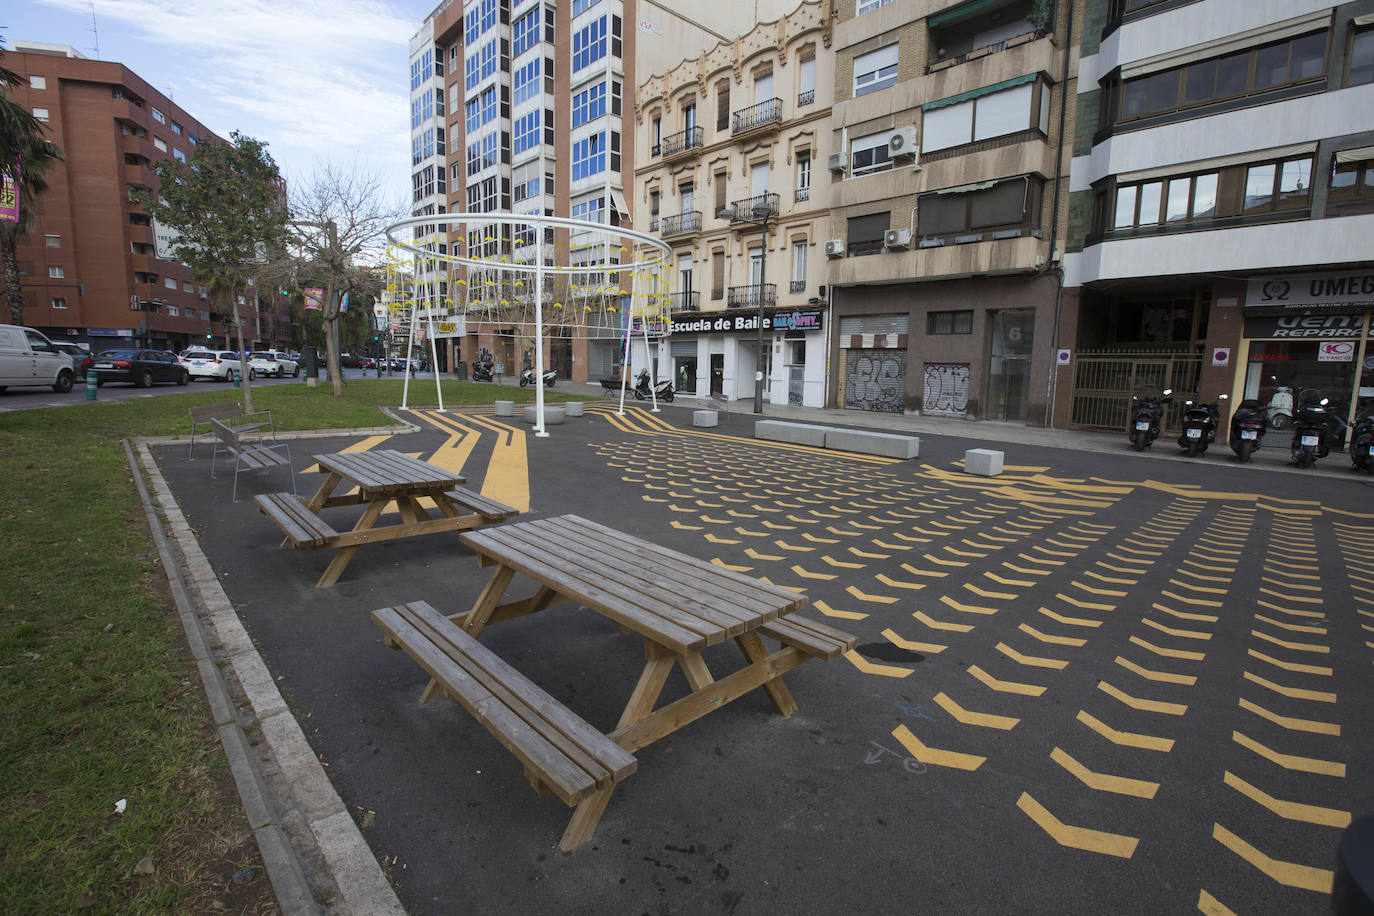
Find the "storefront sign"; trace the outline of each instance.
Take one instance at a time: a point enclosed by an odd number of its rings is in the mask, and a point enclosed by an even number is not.
[[[1353,362],[1355,355],[1356,343],[1348,341],[1322,343],[1318,348],[1318,354],[1317,358],[1319,362]]]
[[[1308,311],[1347,310],[1374,306],[1374,271],[1360,271],[1298,274],[1248,280],[1245,309],[1275,309]]]
[[[706,334],[715,333],[726,334],[756,332],[759,328],[757,312],[748,312],[694,317],[674,316],[670,322],[670,334]],[[824,310],[795,310],[763,315],[763,330],[782,331],[786,330],[815,331],[823,330]]]
[[[462,316],[446,317],[437,320],[434,324],[435,330],[433,336],[437,338],[450,338],[466,336],[466,319]]]
[[[1298,339],[1347,338],[1358,339],[1363,327],[1363,315],[1295,316],[1249,317],[1244,321],[1244,336],[1251,339],[1282,338]]]

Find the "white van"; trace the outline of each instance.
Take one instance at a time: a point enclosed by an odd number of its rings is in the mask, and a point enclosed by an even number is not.
[[[0,392],[9,386],[26,386],[49,385],[58,393],[68,393],[73,387],[74,376],[72,360],[40,332],[30,328],[11,325],[0,325]]]

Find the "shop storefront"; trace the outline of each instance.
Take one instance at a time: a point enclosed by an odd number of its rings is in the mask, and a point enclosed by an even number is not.
[[[668,376],[678,394],[723,397],[729,400],[745,400],[754,398],[755,373],[762,363],[765,403],[815,407],[824,406],[825,309],[813,308],[765,312],[763,319],[764,359],[758,356],[758,312],[684,313],[671,316],[671,335],[663,342],[655,356],[658,377]]]

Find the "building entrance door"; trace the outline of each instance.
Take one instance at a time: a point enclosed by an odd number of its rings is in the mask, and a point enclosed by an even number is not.
[[[724,397],[723,379],[724,373],[724,354],[711,354],[710,359],[710,395]]]
[[[993,313],[989,369],[988,418],[996,420],[1026,420],[1028,410],[1035,313],[1031,310],[1006,310]]]

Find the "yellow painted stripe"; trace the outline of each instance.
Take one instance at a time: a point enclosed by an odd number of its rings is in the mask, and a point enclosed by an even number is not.
[[[1051,759],[1077,778],[1085,785],[1095,790],[1147,799],[1154,798],[1159,788],[1158,783],[1104,774],[1090,770],[1060,748],[1056,746],[1050,755]]]
[[[864,568],[866,564],[860,563],[852,563],[845,561],[837,560],[827,555],[822,555],[821,560],[833,567],[845,569],[860,569]]]
[[[1187,630],[1169,627],[1148,618],[1141,618],[1142,623],[1168,635],[1183,638],[1187,638],[1201,640],[1210,640],[1213,634],[1200,631]]]
[[[1253,649],[1248,649],[1248,655],[1287,671],[1299,673],[1327,676],[1332,676],[1335,670],[1331,667],[1300,664],[1300,663],[1282,661]]]
[[[1197,906],[1198,911],[1207,916],[1236,916],[1235,912],[1221,904],[1204,889],[1200,891]]]
[[[1352,815],[1347,811],[1277,799],[1227,770],[1223,778],[1224,783],[1259,804],[1285,819],[1342,829],[1350,825]]]
[[[764,554],[752,548],[748,548],[744,551],[748,556],[756,560],[768,562],[771,561],[781,561],[786,559],[786,557],[779,555]]]
[[[1255,619],[1264,623],[1292,632],[1297,632],[1315,635],[1328,635],[1328,629],[1324,627],[1296,624],[1279,621],[1261,614],[1255,614]]]
[[[791,566],[792,572],[805,579],[820,580],[832,580],[838,577],[836,574],[817,572],[811,572],[805,569],[800,564]]]
[[[1105,681],[1099,681],[1096,687],[1131,708],[1138,710],[1180,716],[1185,714],[1188,708],[1186,705],[1138,698],[1127,694]]]
[[[1257,754],[1267,760],[1286,769],[1342,778],[1346,777],[1346,767],[1344,763],[1294,755],[1279,753],[1237,731],[1233,731],[1232,737],[1235,742]]]
[[[915,759],[925,764],[971,771],[977,770],[987,758],[929,747],[923,743],[904,725],[900,725],[891,733],[908,751]]]
[[[1034,551],[1042,553],[1050,556],[1071,558],[1076,555],[1074,552],[1058,551],[1051,550],[1034,544],[1031,548]],[[1061,563],[1057,565],[1065,565]]]
[[[912,590],[920,590],[925,588],[926,584],[893,579],[885,574],[876,574],[875,579],[881,583],[896,588]]]
[[[934,701],[957,721],[963,724],[1005,730],[1009,730],[1019,724],[1020,719],[1016,718],[969,711],[950,698],[945,692],[941,692],[934,697]]]
[[[1081,618],[1071,617],[1059,614],[1044,607],[1038,609],[1040,613],[1058,622],[1066,625],[1095,628],[1102,626],[1102,621]]]
[[[990,572],[985,572],[983,576],[999,584],[1016,587],[1033,587],[1036,583],[1030,580],[1009,579]],[[1016,597],[1013,595],[1007,597]]]
[[[900,566],[905,571],[914,575],[923,576],[933,578],[946,578],[949,574],[945,572],[919,569],[909,564],[904,563]]]
[[[1175,740],[1117,730],[1106,725],[1085,711],[1079,710],[1076,719],[1115,745],[1162,752],[1171,752]]]
[[[895,597],[866,593],[854,586],[849,586],[846,590],[849,594],[859,600],[880,604],[891,604],[896,603],[899,599]]]
[[[1282,716],[1240,697],[1237,704],[1242,708],[1286,729],[1316,734],[1339,736],[1342,731],[1339,724],[1299,718]]]
[[[1265,854],[1218,823],[1214,823],[1213,837],[1224,846],[1276,882],[1288,886],[1326,894],[1331,892],[1334,876],[1333,871],[1277,860]]]
[[[1320,654],[1329,654],[1330,650],[1327,646],[1286,641],[1269,635],[1257,630],[1252,630],[1251,635],[1276,645],[1295,651],[1302,651]]]
[[[1223,588],[1210,587],[1197,585],[1172,578],[1169,578],[1169,584],[1196,592],[1224,595],[1228,594],[1228,590]]]
[[[949,647],[945,645],[913,641],[902,638],[893,629],[887,628],[882,631],[881,635],[894,645],[903,649],[915,652],[923,652],[931,654],[939,654]]]
[[[994,648],[1019,664],[1032,667],[1045,668],[1055,670],[1061,670],[1067,666],[1068,662],[1064,660],[1024,655],[1020,653],[1000,641]]]
[[[356,453],[368,451],[393,437],[389,435],[382,435],[380,436],[373,436],[365,438],[342,449],[341,451],[347,453]]]
[[[526,434],[523,430],[508,428],[504,435],[498,436],[490,456],[480,492],[484,496],[517,508],[523,513],[530,510],[530,495]]]
[[[888,550],[908,550],[912,549],[912,545],[896,544],[892,544],[876,538],[871,543]]]
[[[1189,620],[1194,622],[1213,623],[1218,622],[1219,617],[1215,615],[1198,614],[1174,610],[1157,602],[1151,603],[1154,609],[1180,619]]]
[[[1161,595],[1193,606],[1219,608],[1223,606],[1223,602],[1215,600],[1186,596],[1165,589],[1161,589]]]
[[[713,558],[711,561],[712,564],[724,569],[739,572],[746,572],[751,571],[754,567],[731,565],[726,563],[719,558]]]
[[[917,611],[913,613],[913,617],[932,629],[944,631],[959,632],[968,632],[975,628],[971,625],[953,623],[934,620],[922,611]]]
[[[738,544],[742,542],[737,539],[731,539],[721,538],[709,532],[705,536],[705,538],[708,542],[720,544]]]
[[[827,617],[850,620],[861,620],[865,619],[870,615],[863,613],[837,610],[833,608],[824,601],[820,600],[814,600],[811,605]]]
[[[780,539],[774,541],[774,544],[780,549],[797,552],[813,552],[815,548],[802,545],[792,545]]]
[[[861,673],[896,679],[906,678],[914,673],[914,669],[879,664],[871,662],[854,650],[849,650],[844,653],[843,657],[853,665]]]
[[[1036,557],[1023,553],[1018,553],[1018,558],[1026,561],[1044,566],[1061,566],[1066,565],[1060,561],[1048,560]]]
[[[803,537],[808,540],[818,543],[831,544],[839,543],[838,539],[825,538],[816,536],[809,533],[804,533]]]
[[[1132,574],[1138,576],[1144,575],[1149,569],[1128,568],[1116,566],[1099,561],[1096,566],[1120,573]],[[1140,580],[1129,580],[1134,584]]]
[[[1027,793],[1023,792],[1016,805],[1053,839],[1062,846],[1128,859],[1132,857],[1139,842],[1137,838],[1079,827],[1069,826],[1060,821]]]
[[[941,596],[940,601],[946,605],[956,610],[966,613],[970,613],[982,615],[993,615],[998,613],[998,609],[974,605],[969,605],[958,602],[947,596]]]
[[[1194,572],[1191,570],[1180,567],[1176,572],[1178,574],[1215,583],[1228,584],[1232,581],[1232,577],[1226,577],[1220,576],[1214,573],[1203,574]]]
[[[1324,602],[1324,599],[1320,597],[1312,597],[1287,595],[1262,586],[1258,591],[1284,601],[1291,602],[1314,604],[1320,604]]]
[[[1245,679],[1286,697],[1317,702],[1337,703],[1337,694],[1333,692],[1326,692],[1283,686],[1247,671],[1243,675]]]
[[[1296,589],[1300,591],[1321,591],[1321,584],[1315,584],[1310,585],[1287,581],[1268,576],[1262,576],[1262,581],[1281,587],[1286,588]]]
[[[956,556],[971,558],[984,558],[989,555],[984,552],[959,550],[946,545],[943,549],[947,552]],[[965,563],[960,565],[969,565]]]
[[[967,562],[947,560],[929,554],[923,555],[927,561],[941,566],[952,567],[965,567],[969,565]]]
[[[1077,588],[1094,595],[1116,597],[1123,597],[1127,595],[1126,591],[1089,586],[1077,581],[1072,581],[1070,585]]]
[[[1142,667],[1118,655],[1115,660],[1117,664],[1138,675],[1151,681],[1191,686],[1195,685],[1198,677],[1158,671]]]
[[[1013,600],[1018,596],[1014,593],[1009,593],[985,590],[971,584],[965,584],[963,588],[983,598],[987,598],[995,600]]]
[[[1168,649],[1157,646],[1145,640],[1132,635],[1128,640],[1132,643],[1160,656],[1185,660],[1201,661],[1205,659],[1205,653],[1178,649]]]
[[[1021,574],[1043,576],[1050,575],[1054,572],[1051,570],[1029,569],[1003,562],[1002,567]]]
[[[1086,639],[1047,634],[1040,631],[1023,622],[1017,626],[1019,630],[1026,633],[1041,642],[1050,644],[1074,647],[1080,647],[1086,644]]]
[[[1005,681],[995,678],[976,665],[971,665],[966,671],[986,686],[996,691],[1036,697],[1042,695],[1047,688],[1043,686],[1026,684],[1018,682]]]
[[[1116,577],[1110,577],[1101,575],[1091,571],[1085,571],[1084,575],[1106,583],[1126,585],[1133,585],[1138,584],[1139,580]],[[1099,566],[1106,566],[1099,563]]]
[[[670,523],[672,527],[681,530],[702,530],[702,526],[692,525],[688,525],[675,520]]]
[[[1062,593],[1057,593],[1056,598],[1076,607],[1089,610],[1108,611],[1113,611],[1117,605],[1097,602],[1091,602],[1075,598]]]
[[[1256,604],[1265,608],[1292,616],[1301,617],[1309,619],[1318,619],[1323,620],[1327,617],[1324,612],[1317,611],[1301,610],[1283,607],[1261,599],[1257,599]]]

